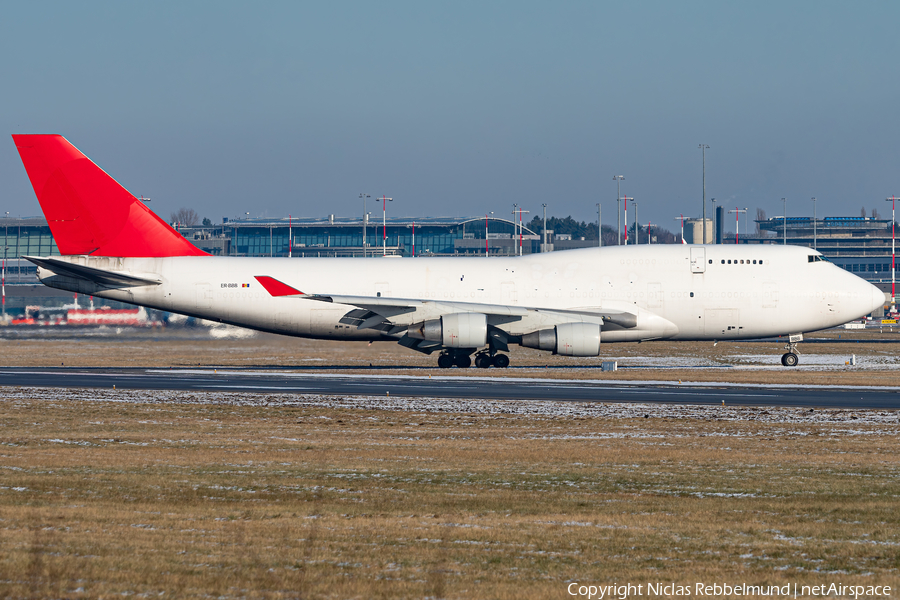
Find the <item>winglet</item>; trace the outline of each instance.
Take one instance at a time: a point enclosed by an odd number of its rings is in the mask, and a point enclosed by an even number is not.
[[[276,279],[269,276],[255,276],[255,279],[274,297],[301,295],[305,295],[304,293]]]

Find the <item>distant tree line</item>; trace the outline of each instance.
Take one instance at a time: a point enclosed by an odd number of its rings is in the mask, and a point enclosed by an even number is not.
[[[169,222],[179,227],[196,227],[201,224],[204,227],[213,227],[212,221],[208,218],[203,218],[201,223],[199,215],[194,209],[183,207],[170,214],[170,218]]]

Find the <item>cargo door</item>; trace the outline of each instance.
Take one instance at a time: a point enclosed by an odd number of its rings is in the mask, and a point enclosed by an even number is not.
[[[207,283],[198,283],[195,290],[196,294],[195,301],[196,308],[200,310],[210,309],[212,305],[212,298],[213,294],[211,284]]]
[[[697,247],[690,247],[690,255],[691,273],[704,273],[706,266],[705,248],[701,246]]]

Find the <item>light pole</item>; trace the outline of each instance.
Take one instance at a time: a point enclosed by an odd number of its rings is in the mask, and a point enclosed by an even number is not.
[[[613,178],[617,183],[617,245],[621,245],[621,201],[622,201],[620,189],[620,184],[621,180],[625,180],[623,175],[617,175]]]
[[[360,193],[358,197],[364,200],[363,228],[362,251],[363,257],[366,257],[367,237],[367,222],[368,218],[367,205],[366,201],[371,195],[364,193]]]
[[[717,243],[718,238],[717,233],[717,219],[716,202],[716,198],[711,198],[712,208],[712,215],[711,222],[713,223],[712,234],[713,239],[709,241],[712,243]],[[704,232],[705,230],[705,221],[704,223]]]
[[[812,197],[811,200],[814,205],[814,218],[813,222],[814,230],[814,249],[817,249],[817,229],[816,206],[816,197]]]
[[[394,200],[392,198],[388,198],[383,195],[383,256],[386,256],[386,202]]]
[[[547,203],[542,203],[543,211],[543,246],[541,250],[542,252],[545,251],[548,243],[547,240],[547,232],[546,215],[546,211]]]
[[[783,245],[786,245],[786,199],[782,197],[783,205],[783,217],[782,215],[783,223]]]
[[[648,245],[652,243],[651,235],[651,231],[652,223],[648,221]]]
[[[514,226],[518,228],[519,243],[518,254],[520,257],[522,254],[523,229],[522,222],[522,214],[530,212],[523,209],[519,209],[515,203],[514,205]],[[518,224],[516,224],[515,219],[515,214],[518,213]]]
[[[521,256],[523,253],[523,236],[524,230],[522,217],[523,213],[527,213],[530,211],[525,211],[520,208],[519,217],[519,255]]]
[[[624,223],[625,227],[624,244],[628,246],[628,231],[627,210],[627,205],[629,200],[633,201],[635,199],[632,197],[627,197],[627,195],[621,198],[624,203]]]
[[[733,210],[727,211],[730,213],[735,213],[736,219],[736,224],[735,243],[736,247],[739,243],[739,217],[740,213],[746,213],[748,209],[744,208],[742,209],[737,207]]]
[[[635,245],[639,245],[639,225],[637,208],[638,204],[632,199],[632,203],[634,210],[635,216],[634,220],[635,226]]]
[[[602,247],[602,231],[601,208],[601,203],[598,202],[596,205],[598,209],[598,247]]]
[[[8,243],[8,219],[9,212],[6,210],[4,244],[4,251],[2,267],[2,275],[0,275],[0,289],[2,289],[2,320],[5,325],[6,321],[5,298],[5,269],[9,244]]]
[[[892,205],[892,278],[891,301],[891,312],[894,312],[895,302],[896,304],[895,287],[895,273],[896,269],[895,248],[895,197],[894,196],[885,200],[891,201]]]
[[[703,245],[707,243],[706,234],[706,226],[705,228],[706,220],[705,191],[705,149],[709,149],[709,145],[704,144],[700,143],[698,147],[702,150],[703,162],[703,169],[702,173],[703,179],[703,207],[702,211],[703,227],[703,233],[702,237],[703,241]]]
[[[513,250],[514,250],[513,254],[516,255],[515,240],[517,236],[518,232],[518,225],[516,221],[516,213],[518,209],[517,203],[513,203],[514,209],[512,213],[513,215],[513,223],[514,227],[513,242],[514,245]]]
[[[676,220],[680,220],[681,234],[681,242],[682,244],[686,244],[686,242],[684,238],[684,219],[683,214],[680,214],[680,217],[675,219]]]
[[[488,228],[488,216],[486,213],[485,218],[485,241],[486,257],[489,257],[489,250],[488,241],[489,237]],[[490,211],[491,219],[494,213],[495,212]]]
[[[0,285],[0,289],[2,289],[2,321],[5,325],[6,320],[5,299],[5,269],[7,257],[8,244],[7,243],[7,237],[4,237],[4,252],[2,270],[2,285]],[[8,225],[7,227],[7,234],[8,236]]]

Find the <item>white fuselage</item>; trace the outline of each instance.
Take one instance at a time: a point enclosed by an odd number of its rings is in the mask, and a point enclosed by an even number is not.
[[[413,299],[436,305],[391,320],[404,325],[445,313],[442,303],[484,304],[577,312],[620,311],[638,314],[637,327],[601,332],[603,342],[667,339],[689,340],[754,338],[806,332],[835,326],[868,314],[884,301],[883,294],[866,281],[823,260],[809,261],[819,253],[807,248],[769,245],[645,245],[583,249],[507,258],[264,258],[218,257],[129,258],[62,257],[66,261],[127,273],[157,275],[162,284],[109,290],[40,270],[39,275],[49,285],[169,311],[287,335],[331,339],[387,339],[382,332],[341,323],[341,318],[356,307],[312,300],[296,296],[272,297],[254,277],[270,276],[307,294]],[[553,323],[555,318],[537,315],[498,325],[512,335],[521,335]]]

